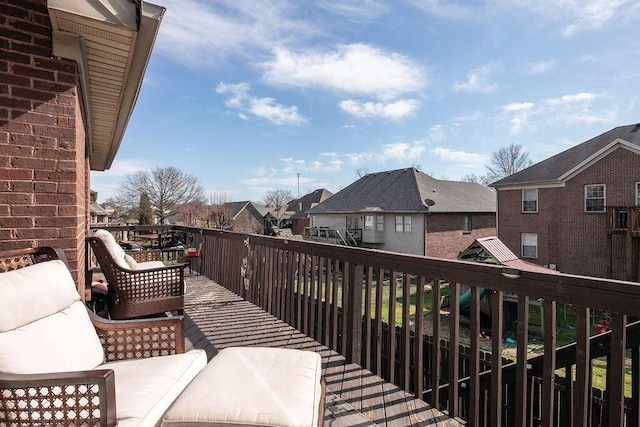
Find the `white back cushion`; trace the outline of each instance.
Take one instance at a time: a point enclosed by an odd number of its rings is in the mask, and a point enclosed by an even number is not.
[[[0,274],[0,371],[19,374],[56,372],[93,369],[103,362],[104,355],[101,343],[89,318],[84,304],[81,300],[69,271],[63,262],[55,260]]]
[[[93,232],[93,237],[99,238],[104,244],[106,248],[109,252],[114,261],[121,267],[127,269],[131,269],[130,265],[126,262],[125,257],[126,254],[122,248],[117,242],[114,237],[108,230],[98,229]]]

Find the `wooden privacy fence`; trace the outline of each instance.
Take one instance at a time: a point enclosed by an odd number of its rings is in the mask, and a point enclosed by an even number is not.
[[[640,370],[636,329],[626,327],[629,318],[640,317],[640,284],[570,275],[521,271],[495,266],[308,242],[209,230],[197,230],[196,240],[203,238],[201,273],[355,362],[418,396],[422,396],[435,407],[446,409],[451,417],[464,417],[470,425],[533,425],[565,425],[584,426],[599,419],[606,425],[637,425],[639,412]],[[491,330],[494,337],[503,337],[503,294],[517,294],[517,361],[503,368],[482,372],[480,342],[480,289],[491,294]],[[447,337],[450,344],[446,357],[438,350],[425,359],[424,308],[425,286],[431,285],[431,306],[438,308],[444,283],[448,284],[450,296],[449,335],[443,334],[440,310],[431,310],[432,343]],[[556,304],[573,304],[576,312],[576,342],[568,353],[556,352]],[[542,299],[544,353],[533,364],[527,360],[529,300]],[[464,374],[460,364],[460,287],[463,283],[470,287],[469,355]],[[592,353],[600,348],[593,343],[598,342],[606,351],[607,386],[598,409],[594,405],[592,384]],[[590,310],[611,312],[610,332],[601,337],[590,338]],[[492,339],[489,366],[502,366],[502,339]],[[633,392],[627,400],[624,395],[625,363],[629,365]],[[383,324],[390,319],[396,319],[397,333],[382,334]],[[557,378],[556,369],[572,370],[561,381]],[[561,399],[559,392],[563,387],[566,391]]]

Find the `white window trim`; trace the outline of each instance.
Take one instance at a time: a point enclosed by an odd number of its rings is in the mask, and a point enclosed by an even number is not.
[[[375,216],[373,215],[365,215],[364,218],[364,229],[367,230],[374,230],[374,222]]]
[[[521,254],[522,258],[538,259],[538,250],[539,246],[538,241],[538,234],[536,233],[521,233]],[[535,256],[528,256],[524,254],[524,250],[525,244],[524,245],[525,236],[535,236]],[[526,245],[529,246],[533,246],[531,245]]]
[[[521,196],[521,209],[522,213],[538,213],[539,203],[538,189],[536,188],[534,189],[522,189]],[[531,191],[531,190],[535,191],[535,204],[536,206],[535,210],[525,210],[524,207],[525,201],[529,201],[525,199],[525,192],[527,191]]]
[[[606,184],[586,184],[584,187],[583,204],[583,208],[585,213],[601,213],[606,212]],[[594,210],[587,210],[587,188],[589,187],[593,187],[595,186],[602,186],[603,188],[603,209],[598,211]]]
[[[395,224],[394,228],[396,233],[405,233],[409,234],[412,233],[412,220],[410,215],[394,215],[394,224]],[[408,217],[408,222],[406,221]]]

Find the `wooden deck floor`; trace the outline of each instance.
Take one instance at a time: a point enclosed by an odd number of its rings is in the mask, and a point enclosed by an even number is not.
[[[231,346],[268,346],[309,350],[318,352],[322,357],[324,374],[327,386],[327,402],[325,426],[358,426],[362,427],[374,425],[385,426],[447,426],[460,424],[395,386],[357,365],[346,361],[344,357],[317,342],[217,284],[201,276],[187,277],[187,291],[185,307],[185,331],[187,349],[196,348],[205,349],[209,358],[214,357],[218,350]]]

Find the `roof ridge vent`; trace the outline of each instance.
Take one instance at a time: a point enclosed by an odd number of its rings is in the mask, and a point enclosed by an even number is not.
[[[631,133],[634,133],[640,130],[640,123],[637,123],[631,131]]]

